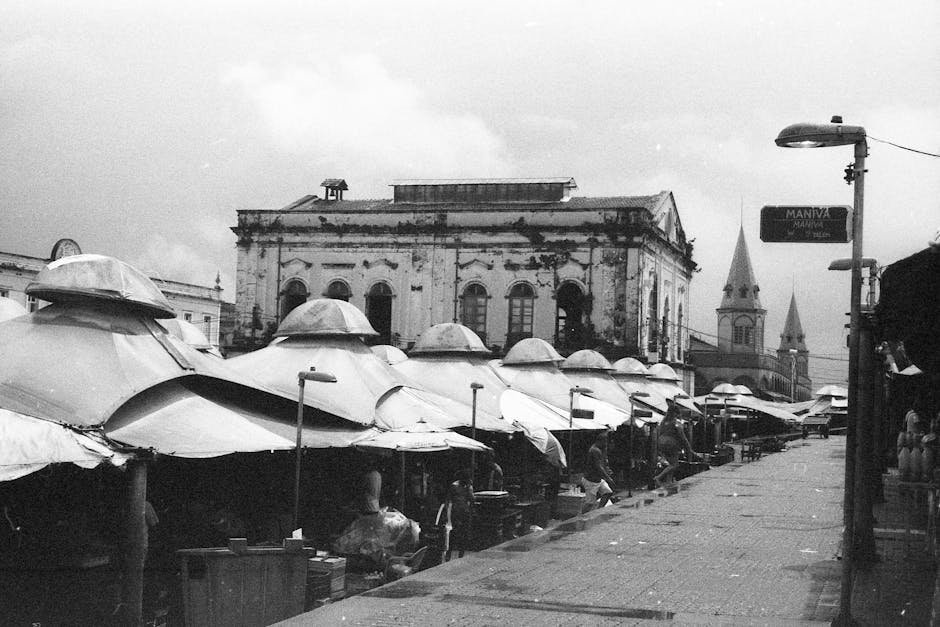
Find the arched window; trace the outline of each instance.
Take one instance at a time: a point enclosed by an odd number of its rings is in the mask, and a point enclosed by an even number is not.
[[[392,314],[392,291],[389,285],[383,282],[378,282],[371,287],[366,297],[366,316],[373,327],[379,334],[375,341],[381,344],[391,344]]]
[[[529,283],[518,283],[511,288],[509,295],[509,312],[507,342],[507,348],[521,339],[532,337],[535,291]]]
[[[308,297],[308,292],[305,284],[301,281],[297,279],[290,279],[282,289],[280,303],[279,320],[283,320],[290,311],[307,301]]]
[[[676,341],[675,345],[676,347],[676,360],[680,362],[682,361],[683,345],[683,308],[682,303],[679,303],[677,310]]]
[[[584,343],[584,329],[585,297],[580,285],[567,280],[558,290],[556,294],[557,317],[556,322],[556,345],[569,349],[580,349]]]
[[[478,283],[473,283],[466,286],[463,292],[461,302],[462,307],[461,312],[461,320],[462,324],[476,333],[486,343],[486,326],[488,295],[485,287]]]
[[[754,346],[755,339],[753,322],[748,317],[739,317],[734,321],[732,343],[745,346]]]
[[[658,287],[658,279],[654,275],[649,297],[648,310],[648,352],[657,352],[658,348],[659,340]]]
[[[661,341],[660,360],[665,362],[668,358],[668,347],[671,337],[670,301],[669,295],[664,298],[664,304],[661,329]]]
[[[351,296],[351,291],[349,286],[344,280],[334,280],[328,286],[325,295],[328,298],[340,300],[348,302]]]

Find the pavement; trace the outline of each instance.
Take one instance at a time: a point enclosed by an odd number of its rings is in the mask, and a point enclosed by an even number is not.
[[[788,449],[747,463],[733,462],[687,478],[670,489],[634,493],[634,497],[547,529],[418,573],[404,579],[290,619],[283,625],[664,625],[826,625],[836,617],[839,608],[844,438],[794,440]],[[903,503],[886,489],[886,503],[879,507],[876,540],[883,559],[859,574],[854,595],[853,617],[861,625],[929,624],[935,577],[934,559],[923,550],[923,533],[899,533],[907,519],[891,508]]]

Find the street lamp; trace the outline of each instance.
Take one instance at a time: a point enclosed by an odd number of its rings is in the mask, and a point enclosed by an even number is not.
[[[568,464],[568,478],[569,490],[572,490],[572,473],[573,451],[573,424],[574,398],[576,394],[588,394],[593,393],[592,389],[575,385],[569,389],[569,435]]]
[[[296,440],[295,449],[296,453],[295,468],[294,505],[293,529],[297,529],[299,525],[300,484],[301,472],[302,431],[305,381],[312,381],[326,383],[335,383],[337,380],[335,376],[329,373],[316,371],[312,366],[309,371],[300,371],[298,375],[299,393],[296,426]]]
[[[470,382],[470,388],[472,392],[472,409],[471,432],[471,438],[475,440],[476,428],[477,400],[477,392],[485,387],[483,385],[477,382]],[[475,450],[471,450],[471,484],[475,476]]]
[[[877,290],[876,286],[880,276],[880,267],[876,259],[867,257],[863,257],[861,262],[861,266],[868,269],[868,275],[869,291],[867,304],[870,309],[877,301]],[[827,270],[844,271],[852,269],[852,259],[839,258],[830,262]]]
[[[829,124],[804,123],[791,125],[781,130],[774,142],[781,147],[827,147],[847,145],[854,145],[855,162],[846,171],[848,183],[854,182],[854,202],[852,239],[849,366],[848,414],[851,418],[847,424],[844,500],[843,570],[841,583],[840,612],[837,622],[851,624],[851,593],[855,551],[854,506],[854,489],[856,465],[856,445],[855,441],[858,417],[859,333],[861,317],[861,273],[863,254],[863,231],[865,162],[868,152],[866,131],[862,126],[843,125],[841,116],[834,116]]]

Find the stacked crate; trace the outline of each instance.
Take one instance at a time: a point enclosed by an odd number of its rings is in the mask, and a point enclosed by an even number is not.
[[[309,608],[318,607],[326,603],[344,598],[345,594],[345,578],[346,562],[345,558],[332,556],[316,556],[308,559],[307,580],[307,604]]]

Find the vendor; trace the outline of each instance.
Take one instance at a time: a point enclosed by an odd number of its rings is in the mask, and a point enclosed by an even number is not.
[[[363,476],[363,489],[362,502],[360,510],[362,514],[367,515],[377,514],[380,509],[380,499],[382,487],[382,476],[376,464],[373,463]]]

